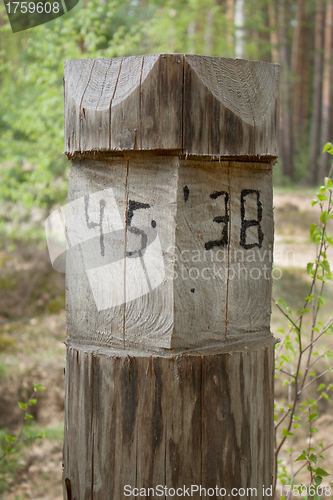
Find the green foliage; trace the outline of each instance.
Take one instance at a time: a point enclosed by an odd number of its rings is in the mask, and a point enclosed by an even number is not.
[[[0,101],[2,105],[0,120],[0,202],[13,201],[28,207],[48,207],[66,202],[68,162],[63,155],[63,61],[67,59],[113,57],[156,52],[191,52],[229,57],[234,57],[234,27],[228,16],[225,4],[214,0],[160,0],[132,1],[114,0],[105,3],[93,0],[84,6],[80,4],[67,14],[50,22],[27,31],[13,35],[3,12],[0,30],[2,39],[0,54]],[[271,48],[269,38],[267,0],[256,2],[249,0],[248,8],[251,14],[246,16],[245,28],[249,35],[246,39],[246,58],[270,60]],[[6,230],[2,223],[1,230]]]
[[[34,417],[29,412],[29,408],[37,404],[37,399],[36,395],[38,391],[42,391],[46,388],[34,383],[34,390],[26,402],[18,402],[18,405],[22,411],[21,425],[17,435],[15,436],[3,430],[0,433],[0,494],[8,490],[9,486],[19,467],[22,454],[22,448],[37,439],[41,439],[45,436],[45,432],[36,432],[31,429],[30,422]]]
[[[35,28],[20,38],[20,45],[14,62],[5,49],[0,52],[0,79],[3,83],[0,89],[0,100],[2,104],[2,110],[0,122],[0,159],[1,169],[0,200],[19,202],[27,206],[49,207],[55,203],[65,202],[67,189],[66,160],[62,155],[63,147],[63,60],[74,58],[105,57],[121,56],[137,52],[142,35],[143,24],[139,20],[139,13],[134,17],[139,24],[129,23],[129,5],[119,1],[103,4],[93,1],[88,3],[86,8],[78,9],[49,23]],[[9,44],[13,36],[8,24],[1,28],[2,34]]]
[[[333,372],[332,353],[331,348],[322,343],[324,335],[333,334],[333,313],[324,322],[318,313],[325,304],[325,284],[333,279],[327,256],[328,248],[333,245],[333,239],[327,234],[328,224],[333,217],[332,194],[333,183],[331,177],[326,177],[311,206],[320,205],[320,214],[318,222],[310,225],[310,236],[317,249],[314,261],[307,264],[307,272],[310,278],[310,288],[302,306],[298,311],[298,317],[294,318],[292,312],[283,299],[276,300],[275,304],[288,321],[288,329],[284,332],[284,339],[276,349],[276,377],[281,378],[282,386],[287,388],[287,394],[281,402],[275,401],[275,429],[276,451],[275,455],[276,473],[275,482],[278,478],[281,483],[292,487],[293,493],[301,495],[303,499],[324,498],[325,490],[319,491],[323,481],[329,474],[324,467],[318,465],[319,461],[324,462],[324,453],[333,443],[316,443],[313,437],[318,431],[315,423],[319,416],[318,404],[324,401],[330,401],[333,384],[325,382],[325,375]],[[296,459],[293,445],[298,429],[308,429],[307,446]],[[307,485],[296,485],[297,476],[305,467],[308,472],[309,481]],[[317,386],[317,398],[306,397],[307,389],[315,383]],[[305,332],[305,317],[310,314],[310,332]],[[323,149],[333,155],[333,146],[328,142]],[[289,463],[279,460],[279,455],[282,451],[289,459]],[[319,361],[325,362],[326,368],[320,371],[316,369]],[[299,469],[294,468],[295,461],[300,463]]]

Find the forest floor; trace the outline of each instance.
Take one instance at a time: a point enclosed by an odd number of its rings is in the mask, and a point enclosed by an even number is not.
[[[38,393],[38,403],[31,408],[34,419],[27,430],[33,434],[45,432],[45,437],[33,441],[17,452],[15,461],[0,465],[0,498],[8,500],[62,500],[62,454],[64,405],[65,315],[65,292],[64,275],[52,270],[46,248],[38,249],[20,245],[15,251],[0,250],[0,446],[4,446],[6,433],[17,434],[23,414],[16,402],[28,400],[34,382],[44,386],[46,390]],[[314,249],[309,236],[309,225],[317,220],[318,209],[310,207],[314,192],[306,189],[289,190],[277,188],[274,193],[275,235],[275,267],[282,271],[275,274],[281,278],[273,281],[273,295],[275,299],[284,298],[294,312],[303,307],[303,299],[308,293],[310,282],[305,270],[306,264],[314,258]],[[329,401],[323,400],[320,404],[320,417],[316,422],[319,431],[314,438],[316,442],[323,441],[326,445],[333,434],[333,404]],[[277,330],[288,329],[287,320],[273,307],[272,322],[272,331],[276,337],[283,338],[283,333]],[[291,444],[295,447],[294,458],[306,445],[306,429],[298,429],[300,437]],[[332,309],[333,297],[333,288],[329,285],[326,296],[327,300],[322,312],[324,317]],[[280,380],[276,380],[276,399],[284,402],[286,392]],[[327,451],[325,465],[332,473],[333,447]],[[325,377],[325,382],[333,382],[333,378],[331,374]],[[311,394],[316,395],[315,383]],[[288,456],[281,456],[283,460],[288,461]],[[305,321],[305,329],[309,326]]]

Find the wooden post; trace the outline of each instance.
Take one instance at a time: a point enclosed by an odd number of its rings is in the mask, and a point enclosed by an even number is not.
[[[67,344],[64,470],[64,499],[69,500],[112,500],[189,496],[198,499],[206,495],[212,498],[272,498],[270,491],[273,480],[273,401],[274,339],[270,332],[273,235],[272,168],[277,156],[279,105],[279,66],[269,63],[181,54],[157,54],[124,58],[93,60],[72,60],[65,63],[65,150],[72,162],[67,209]]]

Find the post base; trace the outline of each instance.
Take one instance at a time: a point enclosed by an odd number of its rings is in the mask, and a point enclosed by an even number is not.
[[[143,497],[154,499],[187,496],[198,499],[205,495],[217,499],[230,497],[241,500],[253,498],[260,500],[272,498],[269,488],[273,481],[273,397],[274,339],[271,337],[226,350],[183,353],[168,352],[163,354],[106,350],[102,353],[75,346],[67,346],[64,466],[64,500],[119,500]]]

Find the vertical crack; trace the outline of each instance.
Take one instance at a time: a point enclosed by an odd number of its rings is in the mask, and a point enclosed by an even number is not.
[[[202,486],[203,482],[203,411],[202,413],[203,407],[203,356],[201,356],[201,360],[200,387],[200,454],[201,458],[200,475],[200,483]]]
[[[129,165],[129,161],[127,161],[127,167],[125,183],[125,193],[126,197],[125,208],[125,227],[124,250],[124,282],[123,295],[124,299],[123,316],[123,347],[125,348],[126,344],[125,339],[125,323],[126,301],[126,265],[127,243],[127,237],[128,217],[127,217],[129,206],[129,202],[128,197],[129,199],[128,186]]]
[[[228,226],[229,233],[228,236],[228,260],[227,273],[226,294],[226,304],[225,325],[225,340],[227,339],[228,331],[228,307],[229,281],[230,259],[230,249],[231,227],[231,222]],[[229,160],[227,170],[228,168],[228,189],[230,204],[230,214],[231,212],[231,199],[230,178],[230,162]]]
[[[185,118],[184,120],[185,114],[185,68],[186,64],[185,55],[182,55],[183,74],[182,79],[183,77],[182,86],[182,113],[181,122],[182,120],[181,127],[181,135],[182,133],[181,142],[182,154],[184,154],[184,146],[185,126]]]
[[[165,418],[165,432],[164,430],[165,438],[165,465],[164,482],[164,486],[167,486],[167,450],[167,418]],[[165,493],[164,499],[166,500],[166,495]],[[164,416],[167,417],[167,415]]]
[[[91,364],[90,374],[91,392],[91,428],[90,430],[92,439],[91,460],[91,500],[93,500],[94,492],[94,439],[93,418],[94,412],[93,414],[94,406],[93,402],[94,400],[94,358],[92,355]]]
[[[72,489],[72,484],[70,479],[68,478],[65,479],[65,484],[66,490],[67,500],[73,500]]]
[[[139,131],[140,137],[140,141],[139,148],[142,149],[142,138],[143,134],[142,123],[142,79],[143,71],[145,56],[142,56],[142,61],[140,79],[140,85],[139,83],[140,90],[139,109],[139,121],[140,127]]]

